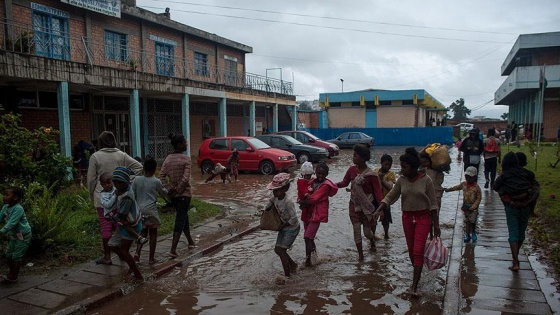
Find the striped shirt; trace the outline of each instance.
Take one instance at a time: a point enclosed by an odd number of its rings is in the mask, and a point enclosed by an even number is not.
[[[170,153],[163,163],[159,174],[159,178],[164,186],[169,190],[174,188],[177,192],[177,194],[173,196],[174,198],[181,197],[191,197],[192,193],[191,186],[189,182],[191,174],[191,158],[183,153]]]

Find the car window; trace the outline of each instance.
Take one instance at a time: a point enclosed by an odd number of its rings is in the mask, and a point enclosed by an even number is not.
[[[368,138],[369,136],[363,133],[359,133],[359,134],[361,137],[362,138]]]
[[[360,135],[357,133],[351,133],[349,137],[349,139],[360,139]]]
[[[274,147],[281,147],[285,146],[285,144],[284,140],[280,137],[272,137],[270,143],[271,146]]]
[[[307,143],[308,141],[308,137],[305,135],[301,133],[296,133],[294,138],[303,143]]]
[[[239,151],[245,151],[249,146],[245,141],[238,139],[232,139],[232,148],[236,148]]]
[[[308,139],[319,140],[321,139],[317,137],[310,133],[306,132],[302,132],[302,134],[304,134],[307,138]]]
[[[271,147],[264,142],[258,139],[254,138],[248,138],[247,141],[248,142],[256,149],[266,149]]]
[[[344,140],[348,139],[349,134],[347,133],[345,133],[341,135],[338,137],[342,140]]]
[[[302,145],[302,143],[294,138],[289,136],[285,136],[287,137],[282,137],[283,140],[288,143],[294,145]]]
[[[215,139],[214,141],[213,139],[209,146],[210,149],[219,150],[228,150],[228,139]]]

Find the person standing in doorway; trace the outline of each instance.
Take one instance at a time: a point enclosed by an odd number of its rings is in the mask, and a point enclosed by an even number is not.
[[[195,248],[195,243],[190,232],[190,225],[188,216],[192,195],[192,189],[190,184],[191,170],[191,158],[184,153],[187,149],[187,142],[185,137],[181,134],[175,134],[171,133],[168,137],[174,150],[174,151],[167,156],[163,163],[159,174],[159,178],[164,186],[168,189],[168,194],[176,210],[175,223],[174,223],[172,243],[169,255],[170,259],[178,257],[177,251],[177,247],[182,233],[184,233],[187,239],[189,249]]]

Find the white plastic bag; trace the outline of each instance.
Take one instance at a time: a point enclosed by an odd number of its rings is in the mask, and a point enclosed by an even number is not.
[[[448,250],[443,244],[441,238],[437,237],[433,237],[431,241],[426,244],[424,255],[424,263],[428,270],[432,270],[439,269],[446,265],[448,256]]]

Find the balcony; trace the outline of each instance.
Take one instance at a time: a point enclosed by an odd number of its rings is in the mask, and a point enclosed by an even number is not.
[[[494,101],[496,105],[512,105],[514,102],[538,91],[541,66],[530,66],[528,67],[516,67],[507,78],[497,91],[495,92]],[[547,88],[560,88],[560,80],[554,78],[560,78],[560,65],[547,65],[546,67],[545,74],[548,84]]]
[[[252,90],[270,93],[276,93],[289,96],[293,96],[293,83],[250,73],[223,69],[205,64],[196,64],[192,61],[167,55],[156,55],[143,49],[132,49],[126,45],[114,45],[106,46],[104,42],[96,42],[84,36],[78,37],[65,33],[52,34],[31,25],[14,22],[9,23],[4,20],[0,26],[0,50],[21,54],[82,64],[84,68],[101,67],[139,73],[179,79],[186,79],[202,84],[206,83],[216,89],[223,87],[240,90],[250,94]]]

